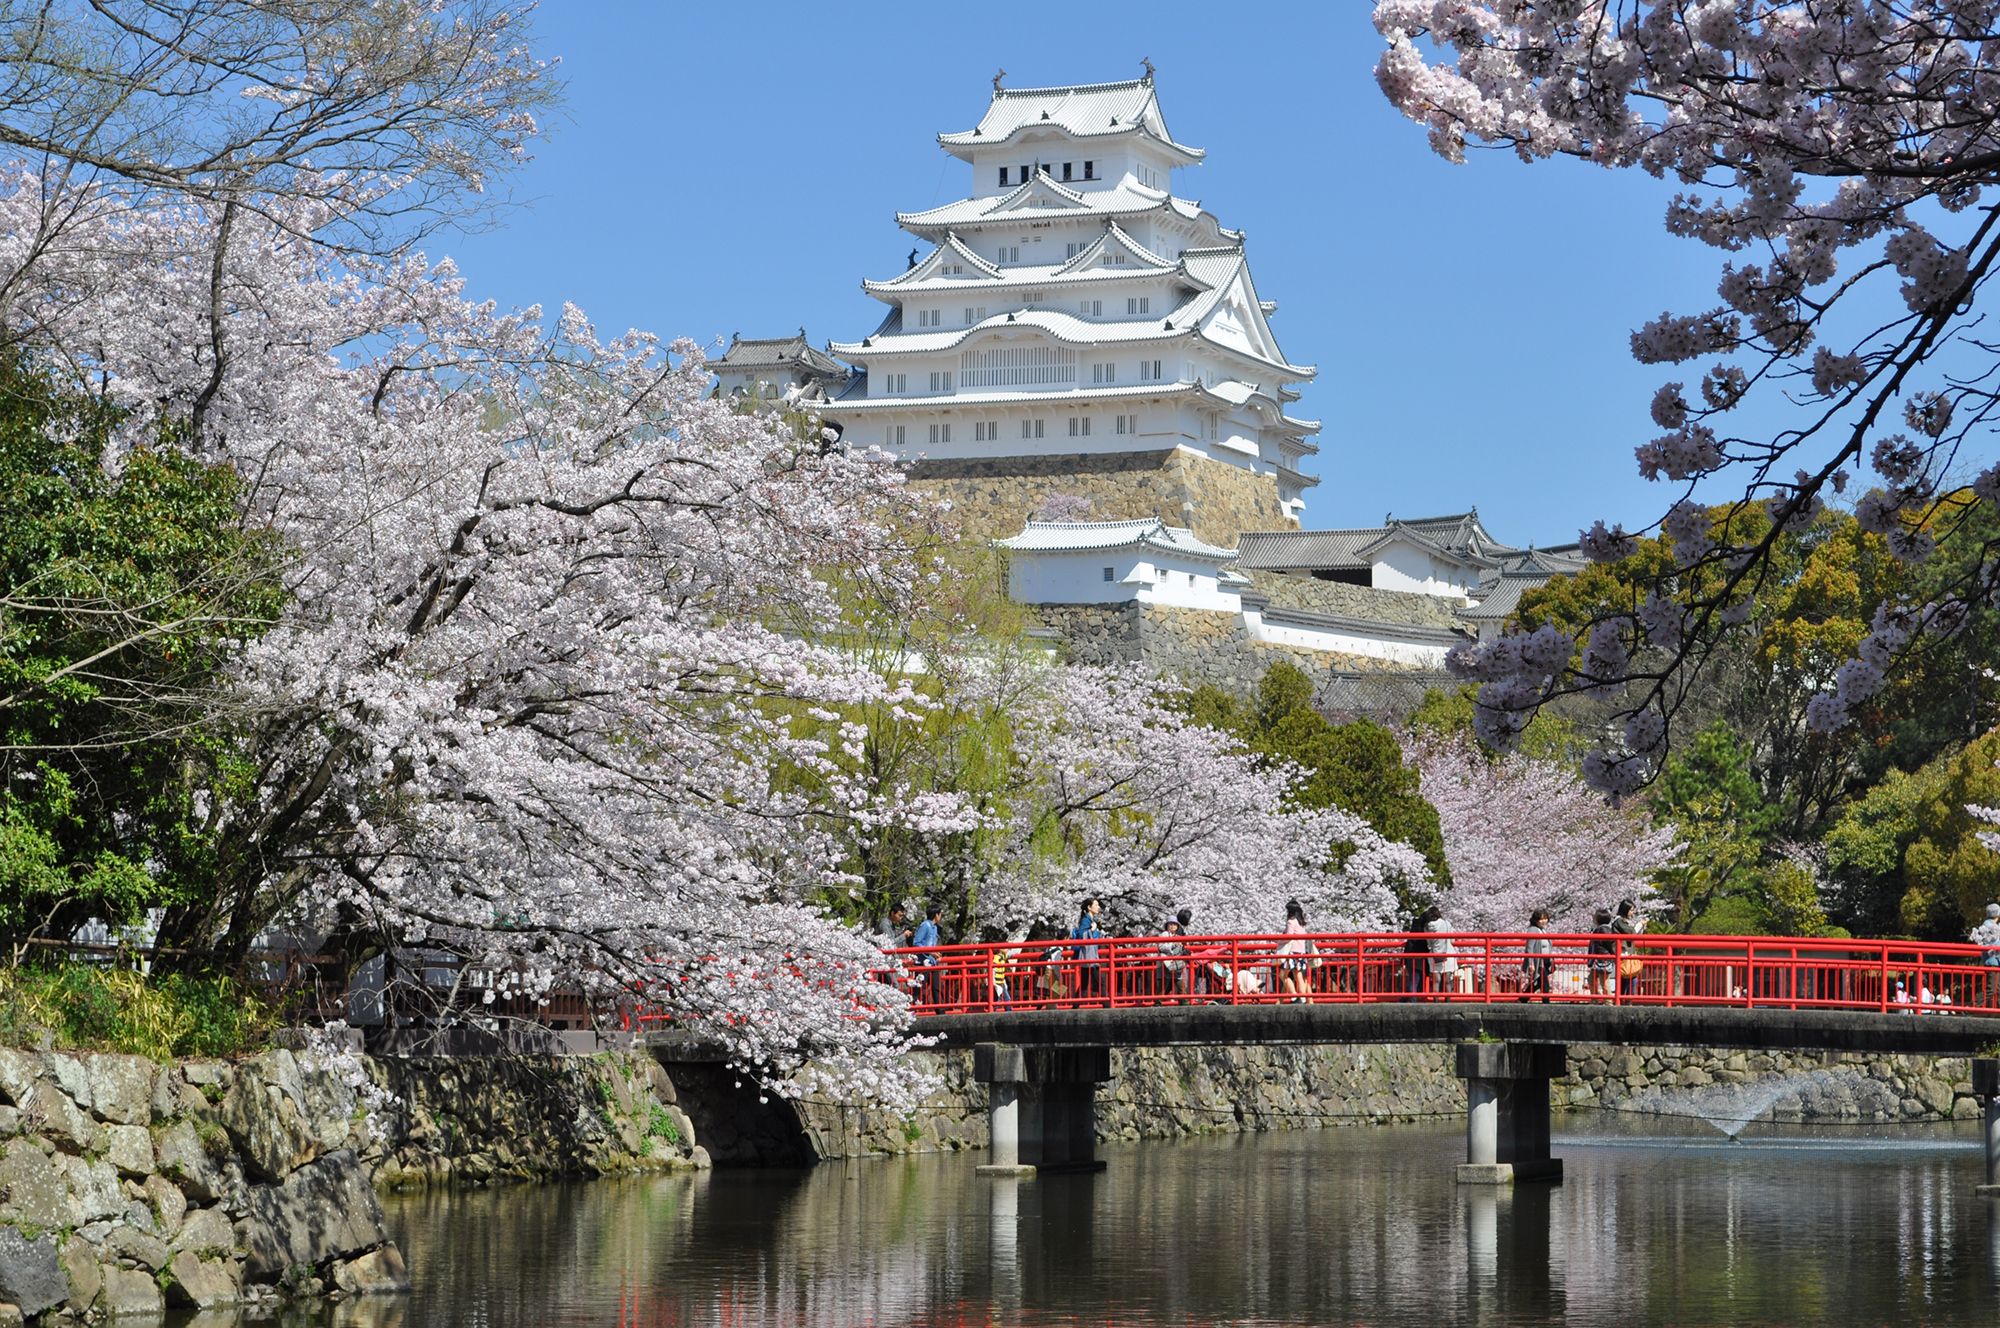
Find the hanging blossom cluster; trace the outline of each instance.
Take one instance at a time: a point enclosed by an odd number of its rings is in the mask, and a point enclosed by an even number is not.
[[[1025,781],[1014,803],[1000,871],[982,887],[978,905],[981,922],[1016,934],[1033,925],[1068,926],[1086,896],[1103,899],[1111,927],[1151,933],[1180,907],[1192,907],[1205,931],[1258,933],[1282,931],[1287,899],[1300,900],[1315,931],[1378,929],[1390,925],[1397,914],[1397,891],[1427,886],[1429,869],[1416,849],[1385,839],[1359,818],[1340,810],[1305,810],[1287,805],[1300,772],[1256,760],[1229,734],[1193,723],[1176,705],[1172,689],[1136,674],[1066,665],[1050,670],[1045,685],[1026,697],[1014,716],[1014,756]]]
[[[404,1100],[371,1074],[372,1062],[358,1053],[348,1038],[349,1026],[343,1021],[332,1021],[320,1028],[306,1030],[306,1045],[298,1052],[298,1063],[305,1072],[326,1076],[336,1087],[336,1098],[343,1100],[334,1118],[353,1116],[361,1125],[371,1143],[383,1143],[393,1135],[393,1117],[404,1108]]]
[[[1375,0],[1374,21],[1388,43],[1376,75],[1388,100],[1428,130],[1434,150],[1457,161],[1473,143],[1510,149],[1527,161],[1562,155],[1677,180],[1685,189],[1667,206],[1666,229],[1726,252],[1712,307],[1662,313],[1632,335],[1640,363],[1698,365],[1701,389],[1691,400],[1683,380],[1662,384],[1650,405],[1661,434],[1636,449],[1642,475],[1685,488],[1663,523],[1681,566],[1719,573],[1661,586],[1689,611],[1675,620],[1654,612],[1622,627],[1631,648],[1668,656],[1622,704],[1668,710],[1703,634],[1687,626],[1742,622],[1776,534],[1803,526],[1867,462],[1874,485],[1856,501],[1860,523],[1911,562],[1928,558],[1952,509],[1942,500],[1969,436],[1985,436],[2000,396],[1981,374],[1953,375],[1943,352],[1959,344],[1990,355],[1976,330],[1976,299],[2000,254],[2000,204],[1986,197],[1994,162],[2000,161],[2000,3],[1995,0],[1871,0],[1823,4],[1750,0]],[[1959,619],[1964,605],[1992,592],[1992,577],[1980,570],[1886,625],[1813,713],[1814,724],[1845,723],[1891,651]],[[1529,694],[1603,690],[1602,675],[1523,662],[1514,647],[1463,656],[1502,737]],[[1692,486],[1741,473],[1744,507],[1758,505],[1774,519],[1770,532],[1735,546],[1712,539]],[[1732,435],[1730,414],[1762,386],[1791,394],[1803,421],[1775,438]],[[1873,330],[1837,342],[1829,313],[1861,287],[1892,282],[1897,317],[1850,320]],[[1599,523],[1581,535],[1586,557],[1615,562],[1634,553],[1633,534]],[[1591,768],[1611,789],[1630,783],[1640,750],[1605,751]],[[1974,463],[1970,490],[1986,503],[2000,498],[2000,467]]]
[[[1512,755],[1493,760],[1466,737],[1413,740],[1407,747],[1408,760],[1420,771],[1424,796],[1437,810],[1452,881],[1443,907],[1454,926],[1470,930],[1521,930],[1535,909],[1549,909],[1552,931],[1588,932],[1593,910],[1629,897],[1645,906],[1653,892],[1653,875],[1677,861],[1682,848],[1672,827],[1647,825],[1639,815],[1614,809],[1561,763]]]
[[[241,647],[218,728],[246,754],[247,782],[210,808],[217,841],[229,845],[212,911],[178,925],[211,945],[281,914],[303,929],[455,951],[512,996],[582,981],[607,1001],[640,1002],[716,1039],[780,1091],[839,1090],[895,1106],[924,1088],[905,1057],[907,1001],[871,977],[879,952],[810,902],[844,883],[845,827],[868,818],[955,824],[949,799],[907,803],[852,771],[812,717],[866,703],[921,704],[905,687],[782,624],[814,623],[835,640],[841,611],[813,569],[852,568],[891,588],[919,574],[908,540],[930,517],[885,465],[712,400],[698,351],[635,332],[605,338],[573,307],[553,321],[471,300],[450,262],[339,256],[313,243],[328,197],[223,220],[205,207],[127,205],[113,196],[69,196],[64,229],[37,230],[47,198],[65,187],[18,168],[0,178],[1,263],[8,336],[124,410],[120,447],[172,438],[245,477],[246,521],[269,528],[286,551],[284,616]]]

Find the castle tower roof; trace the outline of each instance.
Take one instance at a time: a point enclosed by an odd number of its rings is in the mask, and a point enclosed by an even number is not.
[[[1166,151],[1180,164],[1196,164],[1206,156],[1203,150],[1177,142],[1169,132],[1159,107],[1152,76],[1122,82],[1025,89],[995,87],[988,107],[975,129],[938,135],[939,144],[954,155],[970,161],[975,151],[1010,144],[1014,139],[1039,131],[1052,131],[1072,140],[1142,138]]]

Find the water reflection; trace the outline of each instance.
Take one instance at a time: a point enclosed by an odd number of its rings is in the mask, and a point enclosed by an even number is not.
[[[1601,1132],[1559,1141],[1569,1180],[1563,1187],[1457,1188],[1451,1177],[1462,1139],[1456,1128],[1361,1129],[1107,1149],[1108,1172],[1020,1181],[977,1178],[966,1155],[837,1164],[799,1173],[734,1173],[394,1199],[389,1213],[422,1284],[409,1301],[350,1304],[311,1322],[349,1328],[526,1328],[530,1325],[835,1325],[1322,1323],[1618,1324],[1884,1322],[1991,1323],[2000,1298],[2000,1204],[1973,1196],[1981,1174],[1973,1136],[1964,1130],[1900,1131],[1891,1140],[1804,1136],[1731,1145],[1710,1133],[1664,1134],[1650,1121],[1644,1136]]]

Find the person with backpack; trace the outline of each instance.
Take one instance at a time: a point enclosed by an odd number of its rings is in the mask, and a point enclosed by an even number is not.
[[[1626,995],[1637,995],[1639,987],[1639,977],[1643,970],[1643,962],[1627,942],[1620,942],[1617,966],[1619,993]],[[1619,902],[1616,915],[1611,924],[1613,932],[1626,936],[1637,936],[1643,928],[1636,915],[1636,905],[1632,899],[1626,898]]]
[[[1612,913],[1608,908],[1598,908],[1594,915],[1594,924],[1591,930],[1592,938],[1587,946],[1589,991],[1596,996],[1611,996],[1617,946]]]

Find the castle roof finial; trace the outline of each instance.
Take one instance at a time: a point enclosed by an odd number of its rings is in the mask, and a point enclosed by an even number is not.
[[[1144,69],[1144,79],[1149,82],[1153,80],[1155,73],[1155,66],[1149,57],[1142,57],[1142,65]]]
[[[1002,81],[1006,75],[1007,71],[1002,68],[997,70],[992,80],[994,93],[997,93],[1003,90]]]

